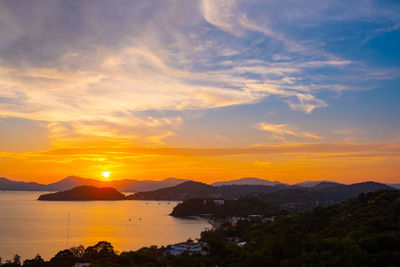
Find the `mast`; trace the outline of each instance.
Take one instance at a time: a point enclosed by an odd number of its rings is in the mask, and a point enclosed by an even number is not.
[[[68,212],[67,227],[67,238],[66,249],[69,249],[69,236],[70,232],[69,234],[70,230],[70,212]]]

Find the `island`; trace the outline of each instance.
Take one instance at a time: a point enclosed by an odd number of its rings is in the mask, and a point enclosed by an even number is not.
[[[54,193],[44,194],[39,196],[38,200],[45,201],[84,201],[107,200],[126,200],[126,196],[113,188],[107,187],[82,186],[81,186],[66,191],[62,191]]]

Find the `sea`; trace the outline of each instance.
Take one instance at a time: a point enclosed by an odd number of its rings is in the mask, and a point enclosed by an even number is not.
[[[0,256],[3,262],[13,258],[15,254],[21,255],[22,259],[32,258],[39,253],[44,259],[48,260],[61,250],[82,244],[86,247],[93,245],[100,241],[108,241],[113,245],[115,250],[120,252],[134,250],[153,245],[163,246],[200,237],[200,233],[206,229],[210,229],[211,225],[207,221],[196,218],[176,218],[169,215],[179,202],[171,201],[140,201],[136,200],[114,201],[37,201],[38,196],[47,192],[4,191],[0,193]]]

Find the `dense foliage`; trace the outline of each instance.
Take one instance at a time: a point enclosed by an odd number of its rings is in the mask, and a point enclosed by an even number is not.
[[[278,215],[284,213],[281,209],[277,207],[260,200],[254,197],[247,197],[236,200],[225,200],[223,205],[216,203],[212,200],[194,199],[187,200],[177,205],[173,210],[171,214],[173,216],[179,217],[192,216],[200,216],[205,214],[209,215],[213,218],[226,218],[235,216],[236,217],[246,217],[249,215],[254,215],[271,216]]]
[[[117,254],[108,242],[100,242],[96,245],[88,248],[78,247],[61,251],[47,263],[38,255],[33,259],[23,261],[22,266],[71,266],[76,262],[89,262],[94,266],[269,266],[400,266],[400,191],[381,190],[373,193],[363,194],[346,202],[325,208],[317,208],[312,211],[290,216],[280,216],[273,222],[255,224],[248,220],[241,221],[234,227],[228,223],[215,230],[202,232],[202,240],[209,244],[209,254],[205,256],[183,254],[179,256],[168,256],[163,254],[163,248],[153,247]],[[20,257],[17,256],[2,266],[21,266]],[[239,247],[236,243],[229,241],[233,237],[246,242],[245,247]]]

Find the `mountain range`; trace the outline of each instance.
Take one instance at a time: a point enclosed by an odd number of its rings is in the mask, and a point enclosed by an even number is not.
[[[307,187],[312,187],[318,185],[320,183],[334,183],[339,184],[339,183],[331,181],[325,180],[317,180],[315,181],[306,181],[295,184],[296,186]]]
[[[282,185],[271,186],[261,185],[232,185],[214,186],[192,181],[188,181],[178,185],[153,191],[143,192],[139,192],[129,196],[128,199],[143,200],[177,200],[184,201],[190,199],[238,199],[245,196],[254,196],[267,202],[282,206],[287,204],[305,206],[309,207],[316,206],[325,206],[355,197],[361,193],[366,193],[378,190],[394,190],[396,189],[385,184],[373,182],[365,182],[346,185],[329,182],[322,182],[312,187],[306,187]]]
[[[74,176],[69,176],[59,181],[48,184],[42,184],[34,182],[21,182],[8,179],[4,177],[0,177],[0,190],[17,191],[62,191],[69,190],[75,187],[87,185],[98,187],[111,187],[116,189],[121,192],[136,192],[153,191],[159,189],[170,187],[180,184],[189,180],[184,179],[168,178],[161,181],[147,180],[136,180],[126,179],[122,180],[102,181]],[[235,189],[234,185],[238,186],[242,186],[241,189],[250,192],[257,192],[272,191],[270,187],[283,188],[290,186],[290,185],[276,181],[270,181],[263,179],[252,177],[246,177],[240,179],[216,182],[210,185],[218,187],[225,187],[226,194],[233,194],[234,196]],[[323,184],[330,183],[338,185],[344,185],[339,183],[323,180],[316,181],[306,181],[292,185],[301,188],[310,188],[322,183]],[[396,184],[387,184],[400,190],[400,183]]]
[[[57,182],[48,184],[42,184],[31,182],[19,182],[10,180],[0,176],[0,190],[19,191],[62,191],[69,190],[76,187],[84,185],[98,187],[111,187],[116,189],[121,192],[134,192],[156,190],[162,188],[174,186],[183,182],[188,181],[183,179],[169,178],[161,181],[145,180],[141,181],[137,180],[128,180],[130,179],[107,181],[102,181],[74,176],[69,176]]]
[[[271,186],[280,185],[284,185],[284,184],[278,181],[269,181],[267,180],[254,177],[245,177],[243,178],[234,180],[217,182],[210,184],[213,186],[232,185],[264,185]]]

